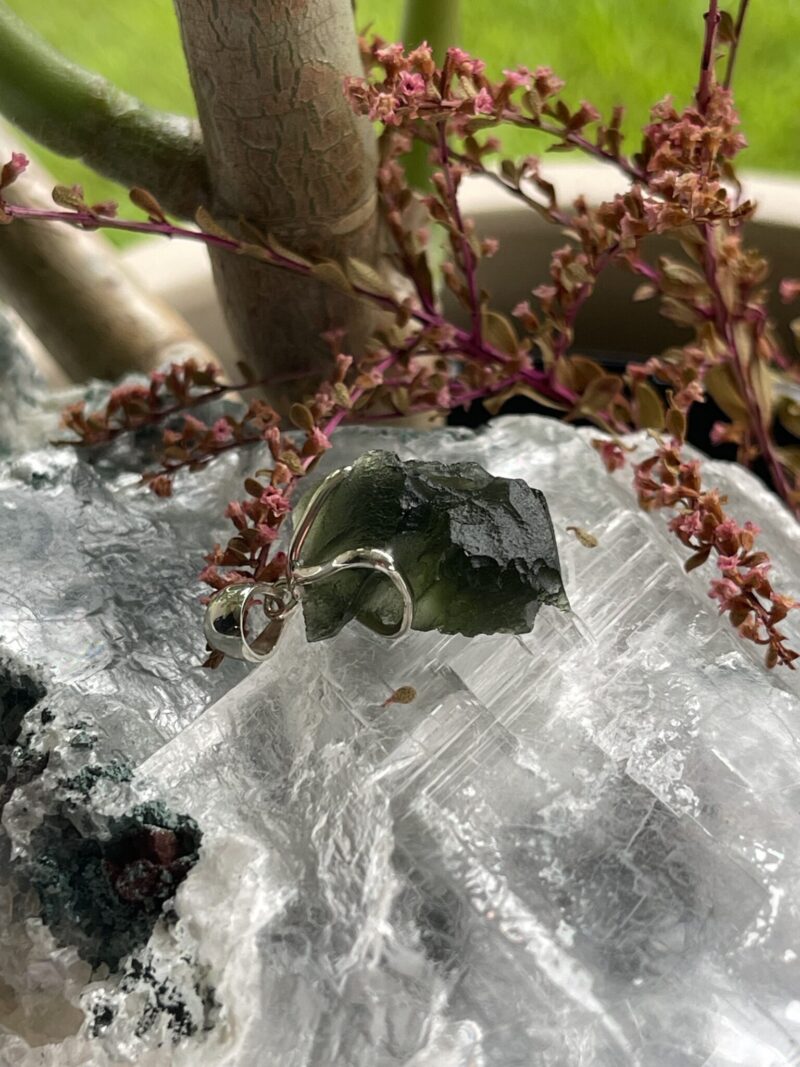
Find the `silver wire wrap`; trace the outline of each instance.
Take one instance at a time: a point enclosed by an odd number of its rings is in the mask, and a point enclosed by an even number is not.
[[[396,629],[383,632],[383,636],[399,638],[409,631],[413,618],[413,600],[408,584],[396,567],[391,551],[377,548],[357,548],[343,552],[328,562],[315,565],[303,565],[302,551],[314,521],[331,490],[351,471],[349,466],[330,473],[313,493],[289,545],[287,578],[273,583],[232,583],[214,594],[207,605],[204,622],[204,633],[210,648],[233,658],[250,662],[260,662],[267,658],[276,644],[285,621],[301,602],[303,589],[345,570],[362,569],[380,573],[389,579],[401,597],[402,611],[400,623]],[[253,642],[247,637],[246,614],[254,597],[263,597],[263,611],[268,624]]]

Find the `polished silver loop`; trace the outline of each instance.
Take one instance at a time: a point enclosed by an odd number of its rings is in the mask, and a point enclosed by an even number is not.
[[[297,605],[297,600],[291,595],[287,582],[277,583],[233,583],[218,591],[212,596],[207,606],[204,621],[204,633],[209,646],[213,649],[233,658],[250,662],[260,662],[268,656],[277,641],[286,618]],[[251,643],[247,631],[247,615],[259,596],[263,597],[261,607],[268,620],[267,625]]]
[[[402,609],[401,619],[398,626],[382,632],[382,635],[397,638],[407,633],[411,626],[413,615],[413,600],[407,583],[395,566],[393,558],[389,552],[379,549],[358,548],[344,552],[325,564],[296,568],[293,573],[295,588],[310,585],[344,570],[353,569],[364,569],[383,574],[390,580],[401,597]]]
[[[410,588],[396,566],[390,550],[375,548],[359,548],[343,552],[327,563],[306,566],[302,562],[302,550],[323,503],[331,491],[350,471],[351,467],[344,467],[331,473],[312,494],[292,538],[288,552],[287,578],[275,583],[234,583],[215,593],[208,602],[204,623],[204,634],[210,647],[230,657],[250,662],[260,662],[267,658],[277,642],[285,621],[300,602],[303,589],[345,570],[360,569],[380,573],[389,579],[400,596],[402,608],[400,621],[397,627],[379,631],[383,636],[398,638],[408,632],[413,622],[413,600]],[[247,613],[260,595],[263,613],[269,621],[265,629],[251,642],[247,633]]]

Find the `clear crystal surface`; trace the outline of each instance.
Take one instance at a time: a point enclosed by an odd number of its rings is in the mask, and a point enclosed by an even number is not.
[[[196,821],[203,834],[199,860],[177,890],[172,921],[157,924],[138,956],[147,966],[95,974],[36,919],[35,902],[12,896],[13,878],[0,883],[0,1060],[16,1066],[110,1064],[317,1067],[775,1067],[800,1063],[800,686],[793,672],[764,669],[758,650],[742,644],[707,596],[708,571],[682,572],[683,554],[662,518],[638,511],[626,474],[606,475],[585,431],[531,417],[499,419],[484,433],[344,430],[319,471],[320,476],[371,448],[393,449],[405,458],[479,462],[495,475],[524,478],[548,497],[573,616],[543,608],[530,635],[465,638],[413,632],[394,644],[352,624],[331,641],[308,645],[295,615],[271,660],[248,673],[234,664],[211,676],[197,672],[201,616],[191,579],[212,525],[245,468],[223,460],[165,502],[132,492],[129,472],[88,467],[67,453],[39,452],[6,465],[0,498],[4,582],[0,600],[0,646],[41,673],[57,711],[50,766],[15,791],[2,817],[8,855],[23,855],[66,765],[84,758],[64,741],[79,706],[94,730],[97,758],[123,757],[136,766],[132,782],[103,784],[91,802],[99,812],[119,811],[134,800],[158,798]],[[740,468],[707,462],[704,478],[728,494],[731,514],[759,524],[782,591],[800,594],[800,531],[768,491]],[[573,524],[593,533],[600,543],[590,550],[565,529]],[[401,685],[416,689],[411,704],[386,703]],[[36,999],[44,1025],[24,1011]]]

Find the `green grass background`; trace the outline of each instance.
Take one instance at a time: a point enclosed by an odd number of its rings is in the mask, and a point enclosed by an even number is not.
[[[551,66],[566,82],[570,100],[588,99],[606,111],[619,102],[627,107],[626,132],[631,139],[646,120],[649,106],[669,92],[680,102],[688,99],[696,79],[706,0],[480,0],[462,0],[461,46],[484,58],[493,72],[518,64]],[[193,105],[171,0],[9,0],[10,6],[70,58],[114,80],[116,84],[155,106],[191,114]],[[745,167],[800,172],[800,0],[752,0],[737,68],[736,97],[749,145],[740,162]],[[61,183],[81,182],[92,199],[124,198],[124,191],[90,173],[79,164],[41,152],[40,156]],[[392,41],[400,37],[401,3],[397,0],[358,0],[356,19]],[[522,131],[507,131],[503,144],[509,155],[543,150]]]

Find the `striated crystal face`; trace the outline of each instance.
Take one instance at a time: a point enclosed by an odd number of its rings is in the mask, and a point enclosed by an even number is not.
[[[320,476],[375,448],[396,453],[403,460],[478,463],[494,476],[523,480],[546,493],[572,615],[544,606],[530,634],[467,637],[415,631],[392,643],[351,622],[330,640],[308,643],[295,616],[270,661],[248,673],[235,664],[209,677],[188,666],[201,654],[201,610],[189,578],[225,495],[235,495],[242,470],[223,459],[165,503],[135,493],[121,468],[97,469],[47,449],[1,470],[4,569],[0,622],[11,722],[0,857],[0,1061],[19,1066],[235,1067],[788,1067],[800,1056],[800,689],[796,673],[764,670],[759,650],[741,643],[706,595],[707,572],[683,573],[683,553],[662,518],[638,511],[625,473],[607,476],[584,431],[526,416],[497,420],[485,433],[345,430],[321,465]],[[193,834],[177,849],[148,841],[108,873],[137,890],[142,858],[180,859],[200,841],[198,858],[127,956],[93,970],[64,925],[48,927],[27,878],[56,811],[84,836],[110,842],[126,813],[167,811]],[[800,594],[800,531],[767,490],[739,468],[708,462],[705,478],[728,495],[731,514],[759,523],[782,591]],[[51,568],[46,581],[30,583],[30,571],[45,554]],[[565,529],[572,524],[598,538],[590,550]],[[399,687],[414,688],[410,704],[390,702]],[[37,536],[9,536],[21,520]],[[130,764],[130,776],[109,771],[115,760]]]
[[[363,547],[389,549],[411,591],[414,603],[413,629],[469,636],[491,633],[529,633],[541,603],[567,607],[552,524],[544,495],[520,479],[495,478],[476,463],[403,462],[390,451],[371,451],[360,457],[326,498],[310,529],[303,553],[303,563],[320,565],[344,551]],[[332,637],[354,618],[375,631],[396,629],[402,612],[399,594],[385,578],[362,571],[347,571],[304,590],[303,610],[309,642]]]

